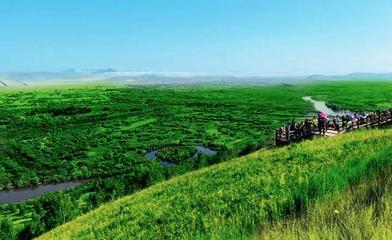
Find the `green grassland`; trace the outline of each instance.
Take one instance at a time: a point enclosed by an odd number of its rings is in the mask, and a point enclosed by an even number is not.
[[[318,100],[326,101],[329,106],[335,109],[358,111],[374,111],[377,109],[381,109],[392,108],[392,95],[389,93],[392,92],[392,85],[390,81],[384,82],[375,81],[373,82],[362,81],[360,82],[329,82],[322,84],[317,83],[306,85],[305,91],[307,95],[309,95]]]
[[[341,192],[333,194],[318,201],[298,216],[285,219],[286,220],[266,224],[259,226],[258,234],[253,237],[257,239],[273,240],[278,239],[362,239],[387,240],[391,238],[392,234],[391,221],[392,223],[392,167],[382,169],[380,173],[348,188]]]
[[[318,139],[278,149],[258,151],[252,154],[207,168],[177,177],[111,203],[103,206],[42,236],[38,239],[170,239],[179,238],[184,239],[197,238],[202,239],[211,238],[224,239],[251,236],[262,223],[281,219],[287,215],[302,211],[315,200],[344,189],[366,177],[375,175],[383,169],[392,166],[392,130],[367,130],[327,139]]]
[[[99,87],[95,88],[41,90],[36,92],[16,92],[0,94],[0,132],[2,139],[0,156],[2,160],[0,164],[0,189],[18,187],[69,180],[112,176],[133,171],[135,167],[147,161],[144,156],[147,151],[173,146],[191,145],[212,146],[217,149],[227,148],[234,152],[239,152],[252,145],[265,143],[269,139],[274,128],[291,118],[298,118],[312,111],[310,104],[301,100],[299,92],[289,87],[239,88],[142,88],[126,88]]]
[[[45,194],[40,197],[14,204],[0,204],[0,218],[4,219],[4,227],[9,223],[14,239],[30,239],[109,202],[175,176],[224,161],[234,157],[244,155],[271,144],[275,128],[294,119],[301,119],[314,113],[311,104],[302,100],[303,96],[309,95],[319,100],[325,100],[334,108],[351,109],[361,111],[392,107],[392,94],[390,82],[330,82],[299,85],[253,86],[166,86],[142,87],[97,86],[93,85],[65,87],[0,89],[0,189],[4,189],[81,179],[89,179],[84,184],[71,190]],[[193,158],[194,146],[206,146],[218,151],[217,155],[210,157],[199,155]],[[157,150],[157,159],[146,159],[145,154],[152,150]],[[159,164],[160,160],[177,163],[176,166],[164,167]],[[232,184],[238,184],[234,178]]]
[[[365,83],[334,83],[299,86],[249,87],[199,87],[195,88],[155,87],[118,88],[112,87],[94,87],[24,91],[0,92],[0,134],[1,138],[0,189],[18,187],[69,180],[111,176],[132,171],[136,165],[146,161],[144,155],[148,151],[171,146],[192,145],[211,146],[219,150],[225,148],[237,153],[251,149],[264,144],[272,137],[273,129],[292,119],[298,119],[312,112],[312,106],[300,98],[305,95],[311,95],[336,107],[354,110],[371,110],[392,107],[392,87],[390,83]]]

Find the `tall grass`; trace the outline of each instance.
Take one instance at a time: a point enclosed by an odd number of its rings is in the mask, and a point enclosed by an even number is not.
[[[373,131],[361,131],[328,139],[320,139],[289,146],[285,148],[262,151],[181,176],[159,184],[101,207],[44,235],[39,239],[207,239],[233,239],[251,237],[256,234],[260,224],[281,220],[286,216],[302,212],[317,199],[340,191],[383,168],[392,165],[392,130],[375,130]]]
[[[367,180],[346,189],[344,192],[332,194],[325,198],[319,201],[301,215],[303,216],[290,218],[286,220],[260,226],[259,232],[255,238],[264,240],[289,239],[353,239],[357,240],[366,239],[391,239],[392,233],[392,229],[390,225],[392,222],[392,167],[384,170]]]

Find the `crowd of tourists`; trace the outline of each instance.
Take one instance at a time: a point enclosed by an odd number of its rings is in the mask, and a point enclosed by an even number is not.
[[[342,116],[336,115],[328,115],[324,113],[320,112],[316,116],[311,119],[305,119],[304,121],[297,123],[294,120],[286,125],[281,127],[278,131],[279,136],[281,140],[290,141],[294,141],[304,139],[308,139],[315,135],[325,135],[328,130],[332,130],[338,133],[345,131],[349,131],[358,128],[362,125],[367,124],[371,124],[374,120],[376,115],[380,117],[385,115],[388,116],[392,116],[391,110],[387,111],[378,111],[374,113],[355,113],[343,115]]]

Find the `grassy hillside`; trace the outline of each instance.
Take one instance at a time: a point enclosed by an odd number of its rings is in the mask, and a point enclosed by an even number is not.
[[[251,237],[256,233],[259,226],[272,220],[279,220],[290,214],[301,212],[315,200],[346,188],[352,184],[377,173],[382,169],[392,164],[392,130],[374,130],[372,131],[362,131],[327,139],[319,139],[283,148],[256,152],[247,156],[187,174],[153,186],[147,189],[105,205],[40,237],[39,239],[129,239],[218,238],[225,239],[243,236]]]
[[[376,175],[368,179],[346,189],[342,192],[336,193],[318,201],[299,216],[276,222],[260,226],[257,234],[254,238],[266,240],[287,239],[329,239],[333,240],[338,239],[369,239],[386,240],[391,239],[392,233],[392,229],[390,225],[392,221],[392,168],[386,168]]]

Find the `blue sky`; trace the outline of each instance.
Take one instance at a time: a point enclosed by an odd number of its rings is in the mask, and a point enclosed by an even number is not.
[[[354,72],[381,72],[392,71],[392,1],[388,0],[210,0],[70,0],[63,1],[44,0],[0,0],[0,72],[15,71],[37,71],[46,70],[53,71],[74,68],[78,69],[111,68],[127,70],[160,71],[178,71],[212,73],[250,73],[268,75],[335,74]]]

